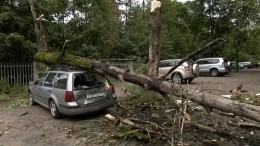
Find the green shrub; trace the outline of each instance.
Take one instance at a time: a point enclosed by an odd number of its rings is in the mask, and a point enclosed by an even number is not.
[[[6,94],[10,93],[10,87],[8,83],[2,78],[0,78],[0,95],[2,93],[6,93]]]
[[[29,105],[29,99],[25,98],[19,98],[15,100],[10,102],[5,108],[5,110],[18,107],[24,107]]]
[[[25,86],[18,85],[12,86],[10,86],[5,80],[1,79],[0,82],[0,102],[17,102],[16,105],[20,105],[22,101],[27,99],[27,88],[29,87]],[[20,101],[18,102],[16,101]]]

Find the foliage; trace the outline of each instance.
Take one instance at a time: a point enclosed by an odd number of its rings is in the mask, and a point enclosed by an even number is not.
[[[117,129],[117,131],[115,135],[114,136],[115,138],[119,138],[124,139],[131,137],[137,138],[138,140],[149,141],[149,137],[148,134],[141,133],[143,132],[139,129],[134,129],[134,130],[129,127],[125,126],[121,125],[123,126],[119,126]]]
[[[29,100],[27,98],[27,91],[28,87],[26,86],[14,85],[16,86],[9,86],[7,82],[5,80],[1,79],[0,82],[0,102],[8,102],[11,104],[7,106],[9,107],[8,108],[19,106],[24,106],[29,105]]]
[[[6,94],[10,93],[10,86],[6,81],[5,79],[1,78],[0,79],[0,93],[5,93]]]
[[[5,108],[5,110],[6,110],[18,107],[24,107],[29,105],[29,99],[19,98],[15,100],[11,102],[10,101],[10,105],[9,103]]]
[[[143,0],[141,4],[138,0],[125,1],[111,0],[104,0],[100,1],[92,0],[87,1],[83,0],[57,0],[53,1],[39,0],[35,0],[35,5],[38,15],[45,14],[45,18],[50,21],[44,24],[50,52],[51,51],[60,51],[65,40],[70,38],[71,42],[67,44],[67,51],[79,56],[97,59],[117,59],[124,58],[133,59],[137,62],[146,63],[148,58],[149,38],[149,13],[150,1]],[[170,0],[165,0],[162,2],[161,15],[161,59],[179,58],[208,42],[218,37],[222,37],[227,41],[222,45],[214,47],[195,58],[213,56],[224,56],[231,60],[236,60],[247,61],[258,62],[260,59],[259,55],[260,51],[260,22],[260,3],[256,0],[238,0],[234,1],[230,0],[219,0],[215,1],[205,0],[195,0],[184,3]],[[33,20],[28,1],[15,1],[2,0],[0,7],[0,61],[31,61],[36,49]]]

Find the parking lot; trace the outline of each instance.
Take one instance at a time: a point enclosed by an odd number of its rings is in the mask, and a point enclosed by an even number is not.
[[[70,117],[66,117],[62,119],[58,120],[53,119],[50,114],[48,110],[38,105],[31,107],[20,107],[7,110],[3,110],[6,104],[0,102],[0,146],[15,145],[82,145],[86,145],[87,142],[90,145],[101,145],[105,138],[110,137],[108,129],[104,129],[104,126],[100,125],[104,124],[104,116],[106,112],[99,113],[94,115],[90,115],[83,117],[78,118]],[[221,77],[200,76],[200,77],[195,79],[189,86],[193,88],[201,89],[218,95],[229,94],[229,91],[236,87],[242,83],[243,85],[242,89],[248,92],[260,93],[260,69],[249,69],[245,70],[241,70],[240,72],[232,72],[228,75]],[[116,85],[117,95],[124,98],[123,93],[118,91],[121,87]],[[183,84],[183,86],[188,86],[187,84]]]
[[[241,84],[243,85],[242,89],[248,92],[259,93],[260,93],[260,69],[243,69],[245,70],[241,70],[238,72],[233,71],[229,74],[221,77],[219,77],[201,76],[193,80],[193,81],[190,85],[191,87],[201,89],[205,91],[208,91],[215,94],[220,95],[225,94],[229,94],[229,91],[232,90]],[[183,85],[186,86],[188,85]]]

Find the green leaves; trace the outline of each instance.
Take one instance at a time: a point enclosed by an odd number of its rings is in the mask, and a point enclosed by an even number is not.
[[[103,59],[130,58],[140,62],[146,62],[148,58],[149,40],[149,0],[144,0],[143,4],[136,0],[128,1],[121,1],[120,5],[117,0],[104,0],[100,1],[94,0],[64,0],[57,0],[53,1],[41,0],[35,0],[35,4],[37,15],[44,14],[49,23],[43,23],[48,43],[49,50],[59,52],[66,38],[72,41],[66,46],[68,51],[80,56],[98,59],[103,58]],[[241,60],[260,60],[259,56],[260,50],[259,26],[260,22],[260,3],[256,0],[220,0],[216,1],[208,0],[199,0],[189,1],[185,3],[169,0],[163,0],[161,10],[161,59],[177,58],[185,56],[188,53],[206,43],[216,38],[223,37],[228,41],[223,45],[213,49],[200,55],[206,57],[218,55],[233,59],[236,54],[235,48],[238,48],[241,55]],[[33,22],[28,1],[20,1],[16,4],[5,0],[0,2],[0,41],[0,61],[28,61],[32,59],[35,48],[35,35]]]

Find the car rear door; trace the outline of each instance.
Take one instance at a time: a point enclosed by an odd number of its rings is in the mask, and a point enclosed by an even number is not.
[[[113,98],[112,87],[113,86],[110,86],[106,78],[100,75],[95,74],[87,72],[83,72],[85,73],[76,73],[74,74],[73,91],[74,96],[76,101],[78,105],[83,106],[90,104],[101,103],[112,98]]]

